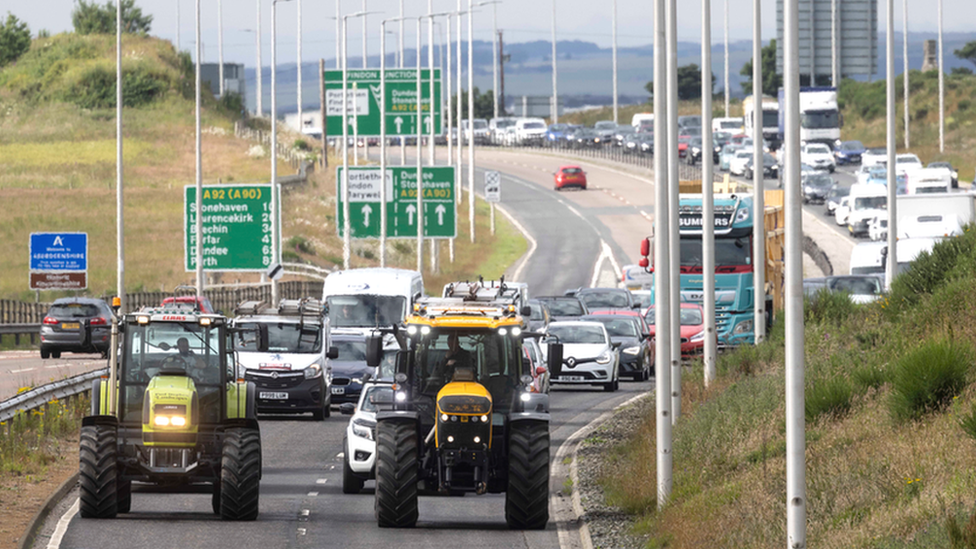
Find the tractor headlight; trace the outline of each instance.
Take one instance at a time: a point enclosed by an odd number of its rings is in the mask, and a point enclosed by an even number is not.
[[[749,333],[753,331],[753,320],[750,319],[742,322],[738,323],[733,330],[733,334],[737,335]]]
[[[613,357],[612,353],[608,351],[604,351],[595,361],[599,364],[606,364],[610,363]]]
[[[626,354],[631,355],[635,355],[639,354],[640,350],[640,346],[634,346],[623,349],[623,353]]]
[[[704,339],[704,331],[702,331],[690,337],[690,341],[693,342],[703,341]]]
[[[366,419],[359,418],[352,420],[352,431],[354,435],[371,441],[374,440],[373,431],[375,424]]]
[[[159,427],[185,427],[187,422],[185,416],[156,416],[154,419],[154,424]]]
[[[304,369],[304,375],[305,379],[312,379],[320,377],[322,374],[322,367],[320,363],[316,362]]]

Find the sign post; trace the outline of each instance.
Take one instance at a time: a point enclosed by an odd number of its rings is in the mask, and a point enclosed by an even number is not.
[[[416,167],[386,167],[386,178],[382,177],[379,167],[350,168],[348,173],[350,230],[350,238],[379,238],[381,234],[381,213],[383,209],[381,195],[385,185],[386,238],[417,238],[418,222],[422,221],[424,238],[456,238],[456,201],[454,195],[454,166],[422,167],[423,181],[423,196],[422,217],[417,215],[417,188]],[[337,227],[339,235],[343,236],[344,219],[343,188],[344,174],[341,167],[337,171],[338,196],[337,209]]]
[[[87,290],[88,233],[32,233],[29,240],[30,266],[29,281],[31,290]]]
[[[248,185],[209,185],[203,187],[202,206],[202,261],[204,270],[217,271],[252,271],[264,273],[274,262],[273,249],[272,186],[265,184]],[[185,267],[188,273],[196,270],[196,247],[198,243],[196,228],[196,186],[185,186],[184,206],[185,246]]]
[[[490,211],[490,231],[493,236],[495,233],[495,204],[501,201],[501,180],[499,172],[495,171],[485,171],[485,187],[484,192],[486,201],[489,203]]]

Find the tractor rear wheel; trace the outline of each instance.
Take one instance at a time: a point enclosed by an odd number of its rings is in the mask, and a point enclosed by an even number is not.
[[[117,432],[115,426],[103,425],[90,425],[81,427],[80,438],[80,515],[85,518],[114,518],[119,511],[118,501]]]
[[[232,428],[225,431],[220,478],[220,517],[225,520],[254,520],[258,517],[259,488],[261,473],[261,448],[260,433],[257,429],[247,428]]]
[[[395,421],[380,421],[377,426],[376,484],[375,497],[375,510],[378,526],[401,528],[415,526],[418,518],[418,473],[419,465],[418,436],[415,424],[411,422]]]
[[[544,529],[549,519],[549,449],[550,445],[548,423],[540,421],[516,422],[511,428],[509,437],[508,476],[508,484],[506,495],[505,515],[508,526],[513,529]]]

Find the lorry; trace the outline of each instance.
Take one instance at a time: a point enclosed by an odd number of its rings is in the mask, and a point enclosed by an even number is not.
[[[800,139],[801,143],[817,142],[826,144],[832,149],[839,144],[841,123],[839,111],[837,89],[833,87],[801,87],[799,92],[800,120]],[[782,143],[785,130],[785,111],[780,110],[778,120],[778,141]],[[778,94],[779,104],[784,105],[784,89],[780,88]]]
[[[753,199],[751,195],[735,194],[716,194],[714,198],[714,223],[716,270],[715,280],[716,314],[716,327],[719,347],[727,347],[755,343],[753,289],[754,265],[766,263],[752,259],[752,240],[754,220]],[[682,301],[700,303],[704,301],[703,285],[702,226],[702,196],[698,194],[683,194],[679,200],[680,276],[680,293]],[[765,294],[767,317],[767,324],[771,323],[773,308],[773,297]],[[648,255],[652,255],[649,244],[642,245],[642,266],[649,267]],[[767,268],[767,277],[774,289],[779,286]],[[782,210],[772,206],[765,215],[774,215]],[[767,254],[774,251],[767,240]],[[651,302],[655,299],[652,288]]]
[[[232,339],[249,338],[249,334],[232,328],[227,318],[176,304],[167,307],[145,308],[137,312],[114,317],[109,377],[92,381],[91,414],[83,418],[80,434],[79,497],[81,518],[108,519],[131,511],[133,482],[147,483],[171,489],[195,490],[209,485],[213,512],[225,520],[255,520],[257,516],[262,463],[261,435],[256,415],[254,383],[236,378]],[[267,349],[266,329],[253,332],[258,349]]]
[[[761,103],[763,124],[762,133],[764,139],[770,142],[772,150],[778,149],[782,141],[778,124],[780,113],[780,102],[773,98],[764,96]],[[743,101],[744,116],[743,121],[744,133],[751,137],[753,135],[755,107],[752,95],[745,97]]]
[[[532,390],[531,364],[522,350],[523,338],[540,336],[526,330],[527,309],[518,310],[515,299],[505,299],[496,288],[468,288],[464,295],[420,300],[402,327],[378,331],[395,335],[399,341],[392,392],[372,399],[377,409],[375,420],[376,460],[375,514],[379,527],[414,528],[419,516],[418,499],[421,490],[455,495],[505,493],[505,519],[511,529],[544,529],[549,519],[550,421],[548,395]],[[372,335],[367,342],[367,365],[378,366],[382,355],[382,335]],[[551,342],[546,357],[553,376],[562,372],[562,344]]]

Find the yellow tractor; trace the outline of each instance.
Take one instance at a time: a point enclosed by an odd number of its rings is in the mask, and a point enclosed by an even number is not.
[[[449,494],[468,493],[506,493],[505,519],[511,529],[543,529],[548,522],[549,476],[549,420],[548,395],[533,392],[531,366],[522,348],[522,338],[542,335],[528,333],[516,300],[505,296],[504,288],[483,288],[476,283],[458,287],[446,297],[420,300],[403,325],[393,329],[402,349],[397,354],[394,390],[388,402],[377,402],[375,511],[380,527],[413,527],[418,519],[418,495],[423,491]],[[382,351],[381,337],[371,336],[367,345],[367,363],[378,364]],[[562,364],[562,346],[554,342],[549,349],[549,366]]]
[[[212,485],[212,511],[227,520],[254,520],[258,513],[259,482],[261,475],[261,438],[254,405],[254,385],[236,377],[233,344],[228,320],[224,316],[207,314],[176,304],[170,307],[147,309],[113,320],[113,355],[109,379],[95,380],[92,392],[92,414],[83,419],[80,437],[80,511],[83,518],[111,518],[130,511],[132,481],[168,486],[191,485]],[[255,337],[260,341],[268,340],[259,333]]]

